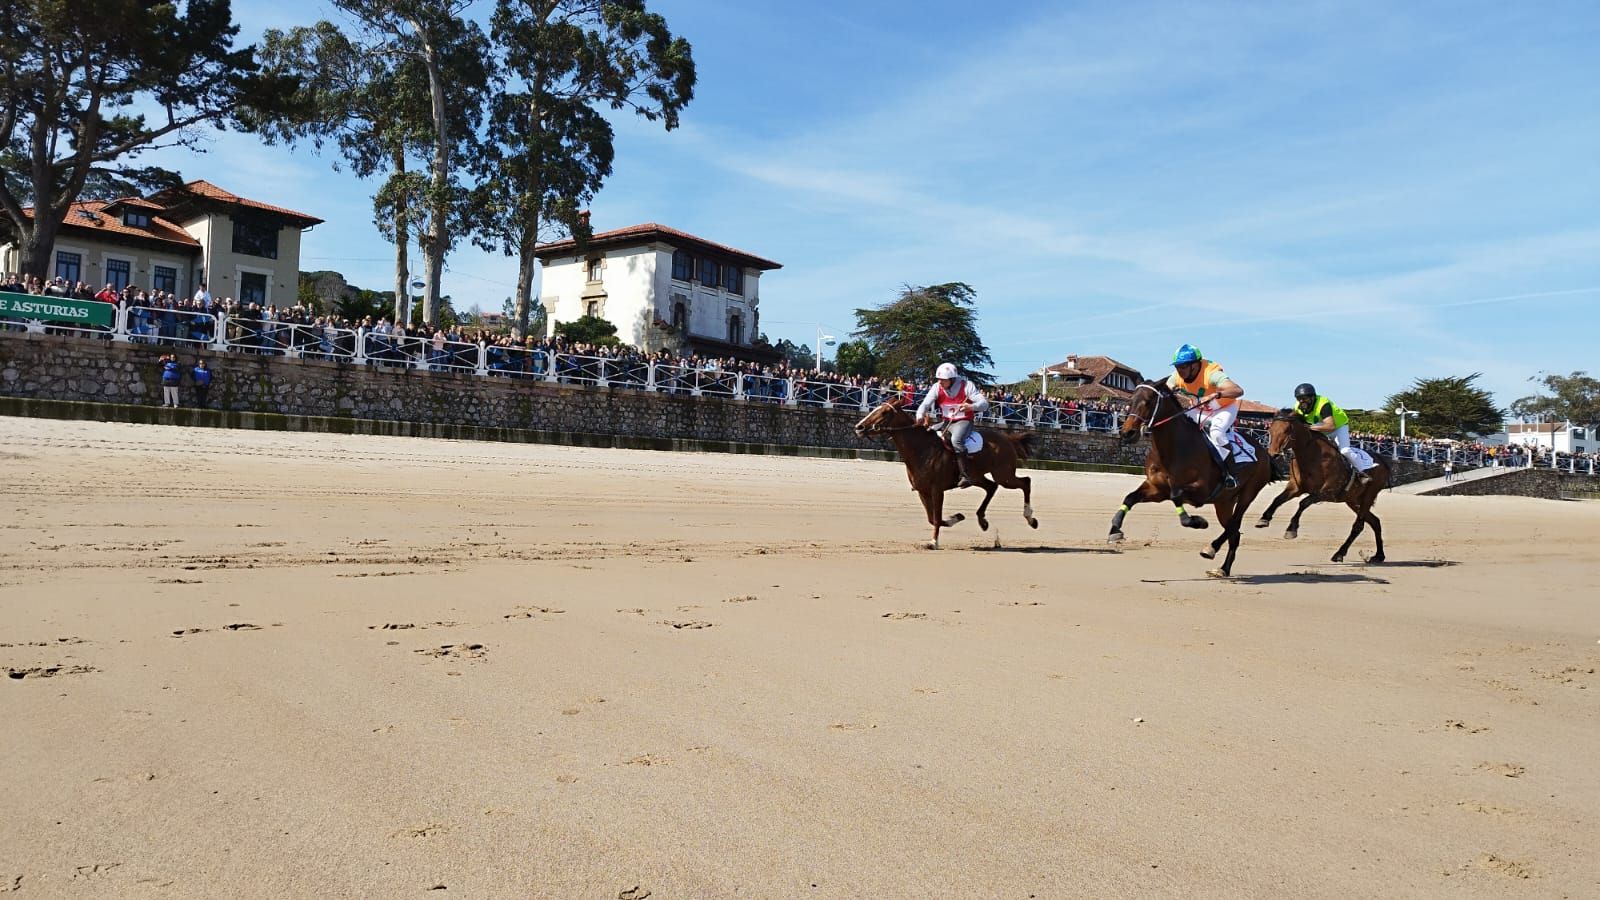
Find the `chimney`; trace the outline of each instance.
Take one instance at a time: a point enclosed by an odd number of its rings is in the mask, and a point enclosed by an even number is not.
[[[1068,354],[1066,362],[1069,369],[1078,369],[1078,356],[1074,354]]]

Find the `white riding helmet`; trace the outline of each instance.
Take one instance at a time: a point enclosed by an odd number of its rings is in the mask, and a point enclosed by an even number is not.
[[[951,363],[946,362],[939,365],[936,370],[935,375],[935,379],[953,379],[958,377],[958,372],[956,367]]]

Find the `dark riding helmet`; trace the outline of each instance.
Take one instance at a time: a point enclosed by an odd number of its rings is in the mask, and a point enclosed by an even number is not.
[[[1318,395],[1317,391],[1313,385],[1309,383],[1301,383],[1294,389],[1294,396],[1296,400],[1315,399]]]

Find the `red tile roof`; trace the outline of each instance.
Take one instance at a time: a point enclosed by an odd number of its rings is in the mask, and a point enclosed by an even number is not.
[[[187,194],[238,206],[270,212],[297,221],[304,227],[324,223],[322,219],[303,213],[239,196],[205,180],[193,180],[178,188],[171,188],[158,192],[151,199],[157,203],[169,207],[183,200]]]
[[[590,248],[628,244],[643,244],[657,239],[680,245],[690,245],[684,249],[699,248],[730,256],[752,267],[765,270],[782,268],[781,264],[726,245],[704,239],[680,230],[654,223],[646,223],[594,234],[586,244]],[[576,250],[576,240],[569,239],[538,245],[535,250],[542,262],[565,251]]]
[[[134,236],[183,246],[187,248],[199,248],[199,242],[180,227],[164,218],[152,215],[149,227],[132,227],[124,224],[121,216],[106,212],[106,208],[115,205],[104,201],[83,201],[70,206],[63,226],[111,235]],[[24,215],[32,217],[34,208],[28,207],[23,210]]]

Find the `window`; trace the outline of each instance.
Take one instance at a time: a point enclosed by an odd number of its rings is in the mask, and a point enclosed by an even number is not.
[[[585,315],[589,317],[598,317],[600,313],[600,305],[599,301],[592,300],[585,303]]]
[[[123,259],[106,259],[106,281],[119,291],[130,284],[130,261]]]
[[[265,304],[267,300],[267,277],[264,273],[242,272],[239,279],[239,303],[248,303]]]
[[[146,213],[129,210],[124,212],[123,220],[123,224],[128,227],[148,228],[150,224],[150,216]]]
[[[723,270],[723,285],[728,292],[742,295],[743,291],[742,284],[742,268],[732,265],[724,265]]]
[[[55,276],[74,282],[81,280],[82,264],[82,255],[77,253],[58,251],[56,255]]]
[[[719,284],[719,268],[717,263],[711,260],[703,258],[699,260],[699,280],[704,285],[714,287]]]
[[[674,330],[681,332],[686,331],[688,322],[687,303],[680,301],[674,304],[672,314],[672,326]]]
[[[673,280],[688,281],[692,279],[694,270],[694,258],[684,250],[677,250],[673,252],[672,263],[672,276]]]
[[[176,269],[171,267],[155,265],[152,268],[152,289],[159,291],[175,294],[177,289]]]
[[[587,278],[589,282],[600,282],[602,279],[603,267],[603,260],[600,258],[593,258],[588,261],[587,266]]]
[[[276,225],[268,221],[239,217],[234,217],[233,222],[233,233],[232,250],[236,253],[264,258],[277,259],[279,230]]]
[[[735,344],[743,344],[743,331],[742,318],[738,315],[732,315],[729,320],[728,325],[728,342]]]

